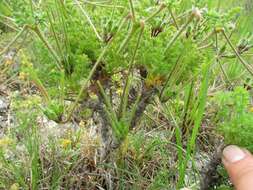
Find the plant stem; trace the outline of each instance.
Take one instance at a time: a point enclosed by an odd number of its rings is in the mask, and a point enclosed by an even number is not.
[[[117,54],[118,54],[125,49],[126,45],[128,44],[132,37],[135,33],[139,27],[140,26],[136,26],[135,23],[133,23],[129,32],[121,44],[117,52]]]
[[[159,98],[161,99],[168,84],[173,74],[176,69],[182,58],[182,56],[181,54],[178,58],[171,71],[169,74],[168,78],[167,78],[165,83],[160,93]]]
[[[202,50],[213,46],[213,42],[211,42],[207,44],[197,48],[197,50]]]
[[[186,156],[181,169],[179,179],[177,185],[177,189],[178,189],[182,188],[185,180],[185,175],[187,166],[192,154],[195,150],[196,142],[197,137],[199,132],[199,128],[200,128],[204,112],[207,99],[208,85],[209,81],[209,77],[210,63],[208,63],[205,67],[203,73],[203,77],[201,86],[199,94],[199,98],[197,102],[196,103],[196,113],[193,118],[195,122],[194,123],[194,128],[193,128],[191,136],[188,142],[187,143],[187,151]]]
[[[38,26],[33,27],[29,26],[29,30],[30,29],[35,32],[47,48],[49,50],[56,61],[56,65],[59,70],[63,69],[61,67],[61,61],[57,54],[46,38]]]
[[[244,60],[238,52],[235,47],[232,43],[228,36],[226,34],[224,30],[222,32],[225,38],[232,49],[238,58],[239,60],[249,73],[253,76],[253,70],[249,64]]]
[[[192,10],[187,10],[187,11],[179,15],[174,19],[176,20],[180,20],[188,15]],[[166,22],[164,23],[173,24],[174,20],[173,22],[173,18],[172,20],[170,17],[168,21],[164,21]]]
[[[95,6],[109,8],[117,8],[124,9],[126,8],[122,6],[112,5],[108,5],[100,3],[88,1],[84,1],[83,3],[89,4]]]
[[[127,16],[126,18],[122,20],[122,21],[119,25],[118,29],[114,37],[109,41],[107,45],[103,50],[97,60],[89,74],[87,78],[82,85],[82,86],[75,101],[71,107],[68,115],[67,116],[66,120],[61,123],[67,123],[71,118],[75,109],[77,106],[82,96],[84,91],[88,86],[88,84],[95,72],[98,66],[100,65],[101,61],[106,53],[109,49],[112,43],[116,36],[122,28],[125,22],[128,18]]]
[[[117,121],[117,119],[118,121],[117,116],[109,99],[100,82],[98,81],[97,80],[97,84],[100,90],[100,92],[102,95],[103,96],[106,107],[110,113],[110,117],[114,120],[112,121]]]
[[[50,24],[54,39],[55,39],[57,49],[63,61],[64,57],[64,54],[60,45],[60,43],[58,37],[57,37],[53,21],[50,15],[49,16],[49,12],[47,12],[48,17],[49,21],[49,25]],[[51,11],[52,13],[52,10]]]
[[[180,29],[175,17],[175,16],[170,6],[169,8],[168,8],[173,21],[178,31]]]
[[[109,49],[110,45],[109,43],[103,50],[93,67],[88,76],[84,82],[74,103],[70,109],[70,112],[67,118],[66,122],[68,122],[70,119],[73,113],[81,98],[85,89],[87,88],[88,84],[95,72],[98,66],[100,65],[101,61],[103,58],[108,49]]]
[[[198,45],[199,46],[201,46],[209,39],[215,34],[216,34],[215,30],[214,30],[208,34],[207,35]]]
[[[0,17],[4,19],[5,20],[7,21],[5,22],[1,19],[0,18],[0,22],[4,24],[12,29],[16,31],[19,31],[19,26],[16,24],[14,19],[10,17],[0,14]],[[10,23],[5,23],[8,22]]]
[[[42,83],[39,79],[32,79],[32,81],[34,84],[39,90],[43,96],[46,102],[48,103],[50,100],[50,96],[48,94],[46,89]]]
[[[194,85],[194,83],[193,80],[189,86],[189,88],[186,93],[187,94],[186,98],[187,97],[185,100],[186,104],[184,108],[183,118],[182,127],[183,128],[187,127],[186,126],[186,121],[187,123],[189,113],[188,113],[191,101],[193,91]]]
[[[226,81],[228,82],[231,87],[233,87],[232,83],[230,81],[228,76],[221,63],[220,62],[219,58],[217,58],[217,63],[218,63],[221,70],[224,76]]]
[[[144,22],[141,22],[140,27],[141,27],[141,31],[140,31],[136,45],[133,56],[132,57],[129,67],[127,76],[125,85],[124,86],[123,92],[120,103],[119,110],[119,118],[123,117],[126,111],[127,104],[128,98],[127,99],[128,95],[127,90],[129,86],[130,80],[132,74],[135,58],[137,54],[138,49],[141,41],[141,39],[143,35],[145,24]]]
[[[135,12],[132,0],[129,0],[129,4],[131,13],[131,15],[134,22],[136,18],[135,16]]]
[[[161,4],[158,10],[148,17],[145,21],[146,22],[148,22],[157,15],[166,7],[165,4]]]
[[[33,4],[32,0],[29,0],[31,11],[32,16],[35,22],[34,11]]]
[[[19,32],[9,44],[0,52],[0,56],[1,56],[5,53],[7,53],[5,52],[9,50],[9,49],[20,37],[27,29],[27,25],[25,25],[22,30],[19,31]]]
[[[141,25],[136,25],[135,21],[133,21],[132,26],[127,36],[126,37],[123,41],[119,48],[120,49],[116,52],[119,53],[126,47],[126,46],[132,37],[138,29],[140,26]],[[144,23],[148,22],[154,17],[158,14],[166,7],[165,4],[161,4],[159,9],[149,17],[146,19],[145,19]]]
[[[97,31],[96,27],[94,25],[91,20],[91,19],[88,14],[81,5],[78,0],[75,0],[75,1],[77,5],[80,9],[81,11],[88,21],[94,32],[99,40],[99,41],[103,41],[102,37],[101,37]]]
[[[175,35],[167,45],[164,51],[165,54],[169,49],[170,48],[173,46],[177,39],[183,32],[191,22],[193,20],[194,16],[195,15],[191,14],[187,22],[179,29]]]
[[[225,78],[226,82],[228,82],[231,87],[233,87],[232,83],[230,82],[229,78],[222,65],[220,62],[219,53],[219,51],[218,44],[219,46],[218,41],[218,35],[216,32],[215,39],[216,49],[216,53],[217,59],[216,60],[219,65],[220,68]]]

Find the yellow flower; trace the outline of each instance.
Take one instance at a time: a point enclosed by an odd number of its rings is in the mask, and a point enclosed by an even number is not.
[[[15,184],[11,185],[10,190],[19,190],[19,184],[17,183],[13,183]]]
[[[73,142],[69,139],[61,139],[60,142],[61,147],[63,147],[65,149],[71,145],[72,143]]]
[[[13,140],[7,137],[0,139],[0,147],[5,147],[13,143]]]
[[[121,74],[120,73],[116,73],[118,74],[114,74],[112,77],[112,80],[115,82],[120,82],[121,80]]]
[[[24,72],[20,72],[19,77],[20,80],[25,80],[27,78],[27,74]]]
[[[215,28],[215,32],[218,33],[225,31],[224,30],[224,29],[220,27],[216,27],[218,28]]]
[[[5,65],[8,66],[13,64],[13,60],[12,59],[8,59],[5,61]]]
[[[27,65],[26,66],[30,68],[33,68],[33,64],[31,62],[27,62]]]
[[[253,108],[252,106],[249,110],[249,111],[253,113]]]
[[[147,87],[151,87],[160,86],[162,85],[165,79],[163,78],[165,77],[159,76],[150,76],[150,77],[146,79],[145,84],[146,82]]]
[[[85,127],[85,122],[82,120],[79,124],[80,127],[83,128]]]
[[[118,88],[116,91],[116,92],[118,95],[122,95],[123,93],[123,89],[122,88]]]
[[[98,96],[96,94],[91,92],[92,93],[89,93],[90,98],[93,100],[97,100],[98,98]]]
[[[29,68],[33,68],[33,64],[31,63],[30,58],[24,53],[26,52],[21,51],[20,54],[21,61],[22,65]]]

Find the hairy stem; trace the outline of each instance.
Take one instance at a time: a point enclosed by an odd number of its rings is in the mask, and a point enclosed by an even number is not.
[[[34,84],[39,90],[43,96],[46,102],[48,103],[50,100],[50,95],[49,97],[48,93],[46,89],[40,80],[36,79],[32,79],[32,83],[34,83]]]
[[[129,0],[129,4],[132,17],[132,18],[135,22],[136,17],[135,16],[135,12],[132,0]]]
[[[19,30],[19,26],[16,24],[14,19],[10,17],[0,14],[0,18],[4,18],[2,19],[0,19],[0,22],[7,26],[13,30],[18,32]],[[6,23],[5,21],[6,19]]]
[[[232,83],[230,81],[228,76],[221,63],[220,64],[219,51],[218,44],[219,46],[218,41],[218,35],[216,32],[215,38],[216,52],[217,59],[216,60],[219,65],[220,68],[225,78],[226,82],[228,82],[231,87],[232,87]]]
[[[77,5],[80,9],[81,11],[88,21],[93,30],[95,34],[99,40],[99,41],[103,41],[102,37],[100,36],[96,28],[92,22],[91,19],[88,14],[81,5],[78,0],[75,0],[75,1]]]
[[[178,38],[183,32],[191,22],[193,20],[194,16],[195,15],[191,14],[188,20],[177,32],[167,45],[164,51],[165,54],[169,49],[170,48],[172,47]]]
[[[27,25],[25,25],[22,30],[19,31],[19,32],[7,46],[0,52],[0,56],[1,56],[8,51],[11,46],[18,40],[27,29]]]
[[[129,85],[130,80],[132,73],[134,65],[135,58],[137,54],[138,49],[140,45],[141,39],[143,35],[145,24],[144,22],[141,22],[141,30],[139,34],[135,49],[129,66],[128,73],[126,80],[126,82],[124,86],[123,93],[121,99],[119,110],[119,118],[120,118],[125,115],[127,104],[127,99],[128,101],[127,95],[128,97],[127,89]]]
[[[156,16],[166,7],[165,4],[161,4],[158,10],[148,17],[145,21],[146,22],[148,22]]]
[[[226,34],[224,30],[223,29],[222,33],[230,46],[238,58],[239,60],[248,72],[253,76],[253,70],[249,64],[243,59],[235,47],[232,43],[228,36]]]
[[[125,9],[125,7],[124,6],[116,5],[110,5],[112,4],[109,5],[97,2],[88,1],[84,1],[83,3],[88,4],[95,6],[109,8],[114,8]]]
[[[168,86],[168,84],[173,74],[181,60],[182,56],[181,54],[178,58],[171,71],[169,74],[168,78],[167,78],[163,87],[159,95],[160,100],[161,99],[167,86]]]
[[[106,53],[109,49],[112,43],[116,36],[122,28],[125,22],[128,18],[127,16],[125,20],[124,18],[121,23],[120,23],[117,31],[115,35],[112,39],[103,50],[97,60],[93,67],[88,76],[82,85],[82,86],[75,101],[71,107],[68,115],[67,116],[66,120],[62,122],[64,123],[68,122],[71,118],[75,109],[80,101],[83,94],[83,93],[88,86],[89,82],[94,74],[99,65],[100,65],[101,61]]]
[[[170,6],[169,8],[168,8],[173,21],[178,31],[180,29],[175,16]]]
[[[61,63],[61,59],[60,59],[55,51],[46,38],[38,26],[32,27],[29,26],[29,30],[30,29],[36,33],[37,35],[41,40],[47,48],[49,50],[56,61],[56,65],[59,70],[62,70]]]
[[[207,44],[197,48],[197,50],[201,50],[206,49],[213,46],[213,42],[211,42]]]
[[[213,31],[206,35],[206,37],[197,45],[201,47],[204,45],[202,44],[206,44],[204,43],[209,39],[215,34],[216,34],[215,30],[213,30]]]
[[[117,54],[124,50],[126,46],[129,42],[139,27],[140,26],[136,26],[135,23],[133,23],[129,32],[121,44],[117,52]]]

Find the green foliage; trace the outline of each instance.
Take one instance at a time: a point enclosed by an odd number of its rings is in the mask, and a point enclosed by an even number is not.
[[[45,138],[48,134],[41,133],[41,127],[37,124],[37,120],[41,115],[37,105],[42,103],[34,97],[30,97],[25,101],[18,96],[12,104],[12,110],[14,108],[17,119],[15,128],[10,129],[9,133],[4,136],[4,138],[0,137],[0,170],[6,172],[0,172],[0,189],[11,189],[16,186],[22,189],[42,189],[45,187],[52,189],[58,189],[62,185],[62,181],[66,174],[69,172],[71,167],[73,169],[82,153],[79,147],[74,150],[67,147],[65,150],[64,143],[59,144],[59,137],[55,136],[51,140],[51,137]],[[67,178],[66,189],[70,189],[70,186],[74,184],[72,176]],[[73,135],[73,139],[78,139],[78,132]]]
[[[198,98],[196,103],[195,104],[195,109],[192,110],[194,114],[193,113],[194,126],[191,135],[187,144],[187,151],[185,160],[179,165],[180,169],[179,174],[180,177],[178,182],[177,187],[182,187],[184,182],[186,169],[188,162],[190,159],[192,152],[194,152],[196,148],[196,144],[197,136],[198,136],[205,110],[205,106],[207,101],[207,96],[209,83],[210,77],[209,79],[210,73],[210,59],[204,66],[202,80]]]
[[[131,21],[127,20],[121,32],[115,37],[122,16],[126,16],[126,12],[116,6],[129,7],[128,1],[114,1],[111,8],[100,7],[104,3],[87,3],[81,10],[76,4],[71,1],[62,2],[58,0],[49,0],[40,4],[36,2],[26,4],[19,2],[9,2],[15,13],[20,14],[14,16],[18,25],[35,25],[40,27],[46,38],[42,41],[38,39],[34,40],[31,46],[34,62],[36,62],[36,67],[39,71],[38,78],[43,81],[47,81],[46,88],[55,88],[62,79],[62,73],[51,63],[56,61],[53,59],[52,52],[55,52],[55,56],[59,58],[58,63],[63,67],[65,75],[65,93],[72,91],[77,92],[80,88],[81,83],[87,78],[92,68],[99,56],[103,47],[105,47],[112,38],[116,37],[115,41],[101,60],[102,69],[111,74],[128,68],[129,64],[134,52],[134,48],[138,39],[139,27],[138,21],[132,25],[136,26],[136,30],[127,42],[125,50],[118,53],[118,50],[126,39],[131,29]],[[186,81],[196,75],[200,68],[203,62],[203,55],[207,54],[206,50],[199,51],[198,41],[204,38],[214,27],[232,23],[239,11],[238,7],[225,13],[221,13],[213,9],[207,10],[203,9],[203,16],[206,21],[202,28],[198,28],[198,20],[193,20],[186,28],[183,34],[176,39],[174,45],[167,52],[163,53],[169,41],[174,35],[176,28],[172,23],[167,23],[170,16],[166,14],[168,8],[172,7],[175,14],[179,11],[189,11],[187,10],[180,10],[185,2],[177,1],[172,1],[165,1],[166,11],[161,10],[146,22],[142,41],[138,50],[139,52],[135,59],[135,68],[144,67],[148,72],[147,82],[149,85],[152,81],[159,80],[154,84],[162,85],[166,80],[176,64],[179,62],[174,73],[172,82],[177,84]],[[134,2],[134,4],[137,20],[146,18],[160,9],[158,3],[151,1]],[[194,1],[193,4],[197,6],[205,6],[205,2]],[[182,20],[178,21],[177,25],[185,25],[182,23],[188,16]],[[103,40],[98,39],[94,28]],[[45,46],[45,39],[47,46],[51,44],[51,49]],[[156,29],[158,33],[154,35]]]
[[[53,102],[51,101],[47,106],[45,109],[42,109],[44,114],[48,117],[48,119],[58,122],[59,122],[63,119],[62,118],[64,111],[64,106],[62,105],[58,102]]]
[[[5,15],[6,16],[12,15],[11,14],[11,8],[10,7],[6,2],[2,1],[0,3],[0,10],[1,14]]]
[[[210,26],[215,27],[228,27],[231,22],[237,19],[242,10],[242,8],[240,7],[235,7],[223,13],[218,12],[213,9],[209,10],[204,13],[210,25]]]
[[[45,13],[40,10],[39,8],[32,5],[31,6],[32,1],[30,0],[18,1],[20,0],[7,0],[9,7],[11,7],[11,14],[12,16],[15,20],[17,25],[21,26],[22,27],[26,24],[30,24],[32,25],[36,23],[43,23],[45,20]]]
[[[227,144],[235,144],[247,148],[251,151],[253,151],[253,143],[252,139],[253,125],[253,114],[250,102],[251,97],[249,92],[245,89],[241,87],[237,87],[231,92],[222,92],[216,95],[215,99],[218,105],[219,110],[217,116],[218,121],[220,121],[219,125],[218,130],[224,137]]]
[[[98,83],[101,93],[104,99],[105,104],[105,108],[106,115],[108,119],[113,132],[114,137],[116,138],[119,143],[123,142],[126,138],[129,132],[130,125],[131,121],[131,116],[133,115],[130,115],[130,120],[127,116],[122,118],[118,118],[116,113],[114,110],[109,98],[106,94],[106,93],[100,83]],[[133,112],[135,112],[135,108],[133,108]]]
[[[28,110],[27,109],[27,104],[25,109],[21,103],[21,106],[19,101],[14,103],[13,108],[17,108],[20,106],[23,108],[22,112],[18,111],[15,113],[18,118],[18,130],[11,130],[11,132],[8,136],[9,142],[6,141],[6,147],[2,148],[0,145],[0,160],[1,170],[10,172],[8,176],[0,175],[0,186],[4,184],[5,189],[9,189],[9,187],[15,183],[21,186],[26,189],[29,185],[33,189],[38,189],[39,183],[42,173],[41,174],[40,156],[40,142],[38,134],[38,129],[36,125],[36,117],[38,116],[38,112],[36,108],[30,113],[28,118],[28,112],[23,110]],[[26,160],[29,166],[25,169],[25,163],[24,158],[20,158],[21,155],[28,155],[28,160]],[[19,141],[16,136],[16,132],[21,134]],[[33,106],[36,101],[32,100],[35,101],[29,105]],[[28,184],[27,181],[31,181]]]
[[[22,97],[18,95],[13,97],[12,108],[17,114],[19,126],[15,131],[13,136],[14,142],[25,144],[26,160],[22,160],[16,153],[15,145],[8,150],[15,154],[13,161],[5,157],[6,150],[0,147],[0,169],[4,168],[8,176],[0,175],[0,188],[8,189],[17,183],[21,188],[39,189],[45,186],[51,189],[73,189],[72,185],[81,178],[90,183],[88,187],[75,189],[92,189],[92,185],[106,189],[172,189],[184,187],[190,161],[194,158],[195,151],[201,148],[196,143],[204,125],[210,121],[219,126],[218,131],[224,136],[226,143],[237,144],[253,150],[251,135],[253,131],[253,117],[250,93],[245,88],[236,88],[232,91],[221,92],[213,98],[212,106],[218,109],[216,117],[209,120],[209,113],[205,105],[210,105],[209,98],[213,93],[227,87],[229,82],[232,90],[234,84],[241,83],[251,89],[252,81],[248,75],[243,73],[246,63],[234,58],[250,58],[250,54],[246,55],[252,46],[252,36],[250,31],[242,36],[235,28],[238,24],[241,8],[236,6],[222,7],[219,0],[145,0],[141,1],[117,0],[106,1],[54,0],[37,1],[33,0],[6,0],[0,3],[0,9],[18,34],[9,44],[2,43],[1,58],[15,45],[20,61],[17,86],[25,93],[37,93],[42,97],[30,95]],[[112,148],[106,152],[113,152],[117,147],[120,155],[112,159],[112,165],[108,170],[106,163],[110,160],[94,147],[95,143],[85,136],[85,154],[89,154],[91,148],[97,153],[87,158],[81,154],[81,142],[76,142],[82,134],[61,141],[65,150],[60,150],[55,139],[42,146],[37,124],[37,118],[42,115],[58,123],[70,123],[74,112],[75,116],[73,121],[83,123],[97,120],[92,113],[99,113],[99,120],[103,125],[101,136],[103,141],[110,141],[99,144],[100,148]],[[149,125],[141,117],[143,113],[151,117]],[[224,37],[225,32],[233,44],[228,47],[228,41]],[[103,129],[112,129],[105,135]],[[78,170],[83,174],[73,175]],[[140,132],[138,127],[147,128]],[[230,50],[235,43],[235,51]],[[209,132],[210,128],[205,128],[205,133]],[[209,139],[208,134],[204,134],[204,138]],[[167,158],[170,153],[172,158]],[[220,189],[226,188],[225,184]]]
[[[169,183],[168,179],[170,176],[169,172],[167,168],[162,169],[164,168],[162,168],[155,177],[152,184],[151,185],[148,189],[151,190],[165,189],[169,187]]]
[[[218,166],[217,171],[217,172],[220,177],[219,184],[222,184],[220,185],[217,184],[217,187],[214,189],[221,190],[230,190],[234,189],[230,186],[232,186],[229,181],[228,179],[229,179],[228,173],[227,172],[223,166]]]

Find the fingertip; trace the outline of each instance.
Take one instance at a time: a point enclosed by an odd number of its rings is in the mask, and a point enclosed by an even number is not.
[[[233,145],[228,145],[230,146],[225,147],[223,151],[223,161],[226,163],[234,163],[244,159],[247,155],[247,153],[245,153],[245,151],[237,146]]]
[[[222,161],[229,175],[232,182],[238,190],[247,190],[253,187],[253,157],[249,151],[247,150],[234,145],[230,145],[223,150],[223,154]]]

